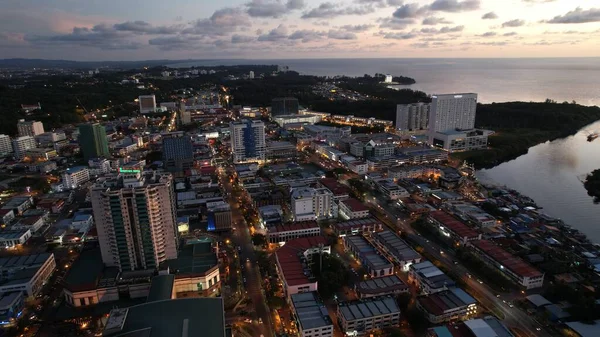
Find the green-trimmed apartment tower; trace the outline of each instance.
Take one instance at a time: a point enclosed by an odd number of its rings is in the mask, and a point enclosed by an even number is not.
[[[95,123],[91,124],[83,124],[79,126],[79,142],[84,159],[86,162],[91,159],[101,157],[108,158],[110,154],[108,147],[108,142],[105,128],[100,124]]]
[[[122,271],[156,269],[162,261],[177,258],[177,247],[176,212],[173,180],[171,174],[157,174],[153,172],[146,174],[139,170],[119,170],[119,174],[110,178],[99,178],[91,189],[91,200],[103,261],[106,266],[116,266]]]

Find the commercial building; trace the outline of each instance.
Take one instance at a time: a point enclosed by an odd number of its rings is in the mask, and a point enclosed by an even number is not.
[[[397,200],[401,198],[406,198],[410,197],[410,193],[404,188],[395,183],[393,179],[389,178],[382,179],[377,179],[374,181],[376,186],[381,192],[385,197],[391,200]]]
[[[19,160],[26,158],[26,153],[29,149],[33,149],[37,147],[37,143],[32,136],[21,136],[12,140],[14,153],[14,157]]]
[[[488,137],[494,133],[494,131],[477,129],[472,129],[470,130],[452,130],[436,132],[432,137],[432,145],[449,152],[457,152],[474,150],[487,149]]]
[[[304,125],[303,128],[304,132],[311,136],[316,140],[326,140],[329,138],[339,138],[346,137],[351,135],[351,127],[333,127],[321,125]]]
[[[291,208],[294,220],[295,221],[307,221],[319,219],[320,220],[335,217],[337,214],[337,207],[334,201],[332,192],[325,188],[316,188],[300,187],[292,190],[291,197]]]
[[[190,136],[186,136],[184,132],[174,132],[162,135],[162,156],[163,164],[166,170],[172,172],[184,171],[192,168],[194,160],[194,152]]]
[[[318,293],[313,291],[314,292],[299,293],[290,296],[291,300],[291,307],[295,317],[300,337],[333,337],[333,333],[334,329],[333,324],[329,316],[325,305],[319,299]]]
[[[157,108],[156,102],[155,95],[142,95],[138,98],[140,113],[144,114],[147,113],[152,113],[156,111],[156,106]]]
[[[263,162],[266,158],[265,125],[263,122],[258,120],[243,120],[230,123],[231,143],[233,159],[233,163],[258,162]]]
[[[79,166],[75,167],[69,168],[63,173],[62,179],[63,177],[63,185],[65,189],[75,189],[79,187],[86,182],[90,181],[90,176],[89,169],[84,166]]]
[[[355,290],[359,299],[389,295],[397,295],[403,293],[410,293],[410,289],[408,285],[403,282],[397,275],[393,274],[393,275],[375,278],[362,281],[355,285]]]
[[[272,226],[268,228],[268,232],[267,237],[270,243],[284,243],[291,240],[299,238],[321,236],[321,231],[319,225],[313,221],[306,221],[304,222],[298,222],[281,225]]]
[[[170,299],[166,298],[160,300],[152,301],[126,308],[112,309],[104,327],[102,337],[133,336],[170,337],[175,336],[200,336],[223,337],[227,336],[223,302],[223,298],[198,298]]]
[[[109,160],[104,158],[94,158],[89,160],[88,159],[88,163],[90,174],[91,175],[102,175],[107,174],[111,172],[111,165]]]
[[[280,159],[288,161],[294,159],[298,157],[298,152],[296,146],[290,142],[284,141],[276,141],[272,142],[268,142],[266,145],[266,159],[271,160],[276,160]]]
[[[394,298],[390,296],[375,297],[364,299],[358,301],[342,302],[338,304],[338,319],[342,332],[350,336],[354,334],[359,335],[365,334],[372,330],[398,325],[400,320],[400,310]]]
[[[298,114],[299,108],[299,104],[298,99],[291,97],[285,97],[283,98],[276,98],[272,100],[271,109],[271,116],[289,115]]]
[[[102,253],[102,260],[108,266],[115,266],[122,270],[155,269],[162,262],[177,257],[177,239],[175,198],[173,184],[173,177],[169,174],[159,174],[152,172],[146,175],[139,170],[120,170],[120,174],[114,177],[98,179],[91,189],[91,197],[93,212]]]
[[[544,274],[542,273],[525,262],[520,258],[509,253],[500,247],[487,240],[469,241],[469,245],[476,254],[486,263],[496,268],[505,275],[516,283],[527,289],[539,288],[543,286]]]
[[[364,147],[363,156],[368,159],[370,158],[385,157],[394,156],[396,147],[394,144],[377,144],[374,140],[370,140]]]
[[[54,256],[51,252],[30,255],[7,257],[0,258],[0,294],[14,292],[23,292],[28,296],[36,296],[41,290],[45,282],[50,278],[56,267]]]
[[[428,218],[428,222],[441,231],[446,236],[452,238],[462,245],[464,245],[472,241],[481,239],[482,235],[444,211],[434,211],[429,214]]]
[[[421,260],[421,256],[415,251],[403,240],[395,233],[388,230],[382,230],[384,231],[372,233],[372,238],[375,245],[400,267],[402,271],[408,271],[409,266],[414,263],[419,263]]]
[[[278,250],[275,253],[278,273],[283,283],[283,290],[286,298],[294,294],[313,291],[317,291],[317,280],[311,274],[312,258],[314,254],[330,254],[332,248],[327,245],[327,240],[321,236],[316,237],[310,237],[300,238],[289,241]]]
[[[11,138],[7,135],[1,134],[0,137],[0,155],[5,155],[13,152],[13,147],[11,142]]]
[[[433,294],[417,297],[416,304],[417,308],[424,313],[425,318],[431,323],[438,324],[446,321],[457,320],[467,320],[477,314],[477,301],[460,288],[453,288],[446,291],[440,292]]]
[[[339,202],[339,214],[345,219],[356,219],[369,217],[369,210],[363,203],[356,199],[352,198],[347,198]]]
[[[349,235],[366,234],[371,233],[382,230],[383,226],[380,221],[373,217],[368,217],[366,218],[354,219],[342,222],[338,222],[333,225],[334,233],[339,237],[343,237]]]
[[[14,214],[18,215],[22,215],[25,211],[33,206],[33,197],[29,196],[22,196],[20,197],[14,197],[10,199],[2,206],[2,210],[12,210]]]
[[[315,124],[321,121],[321,115],[303,114],[292,114],[290,115],[273,115],[272,119],[281,127],[285,127],[286,125],[293,124]]]
[[[340,183],[334,178],[324,178],[319,180],[317,185],[320,187],[326,188],[333,193],[333,197],[336,202],[342,200],[349,198],[350,192],[350,188],[345,185]]]
[[[43,123],[38,121],[26,121],[22,118],[17,124],[18,133],[19,137],[28,136],[34,137],[43,133],[44,133],[44,130]]]
[[[232,214],[230,205],[224,201],[215,201],[213,202],[207,202],[206,207],[208,215],[207,218],[208,223],[207,230],[210,231],[224,231],[232,229]]]
[[[429,261],[425,261],[420,263],[412,264],[409,268],[408,278],[409,282],[413,283],[420,288],[422,294],[431,294],[447,290],[455,286],[455,282],[447,275]]]
[[[40,145],[45,146],[52,146],[55,144],[54,143],[66,140],[66,134],[63,132],[45,132],[36,136],[35,137],[36,140]]]
[[[400,151],[405,158],[405,162],[413,164],[434,163],[447,160],[448,158],[448,152],[438,149],[427,148],[421,147],[414,147],[412,148],[405,148]]]
[[[357,236],[346,236],[343,240],[346,251],[350,251],[366,270],[370,277],[374,278],[388,276],[394,274],[394,265],[378,252],[376,248],[371,245],[364,237],[356,235]]]
[[[33,235],[31,229],[16,229],[14,230],[4,230],[0,231],[0,247],[8,249],[13,248],[26,243],[28,239]]]
[[[22,292],[13,292],[0,295],[0,327],[10,327],[15,325],[17,320],[21,317],[25,305],[24,300],[25,300],[24,296]]]
[[[401,131],[413,131],[428,130],[429,113],[430,115],[431,104],[427,103],[412,103],[414,104],[397,105],[396,118],[396,122],[395,129]]]
[[[496,224],[496,219],[491,215],[480,208],[470,203],[460,202],[451,202],[449,206],[456,214],[464,220],[471,221],[477,225],[482,228],[493,226]]]
[[[79,126],[79,142],[85,161],[88,161],[93,158],[102,157],[108,158],[110,154],[108,147],[108,142],[105,128],[101,124],[96,123],[92,124],[83,124]]]

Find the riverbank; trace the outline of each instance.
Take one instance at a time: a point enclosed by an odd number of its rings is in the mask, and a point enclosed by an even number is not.
[[[595,203],[600,203],[600,169],[597,169],[590,173],[586,178],[584,182],[584,186],[589,196],[593,197]]]
[[[575,134],[579,130],[596,121],[600,120],[600,108],[583,106],[575,103],[558,103],[548,100],[542,103],[526,102],[516,102],[485,104],[478,104],[476,127],[497,131],[494,135],[489,138],[489,148],[485,150],[470,151],[452,154],[453,158],[467,161],[479,169],[493,167],[516,158],[527,153],[530,148],[536,145]]]

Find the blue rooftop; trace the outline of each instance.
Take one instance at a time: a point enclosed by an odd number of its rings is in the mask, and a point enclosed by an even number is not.
[[[75,173],[81,171],[85,169],[88,169],[88,167],[84,166],[77,166],[75,167],[67,168],[67,171],[70,173]]]

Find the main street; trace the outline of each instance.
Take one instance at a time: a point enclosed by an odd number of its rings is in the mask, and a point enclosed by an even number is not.
[[[240,208],[239,192],[235,192],[229,178],[227,171],[220,169],[220,176],[222,185],[228,196],[227,200],[231,207],[232,219],[234,231],[231,238],[234,245],[239,248],[240,264],[242,267],[242,274],[244,282],[244,287],[248,297],[251,302],[251,306],[255,311],[254,321],[259,322],[257,329],[266,337],[272,337],[271,324],[271,316],[270,311],[265,301],[262,291],[262,284],[258,265],[248,226],[245,221]]]

